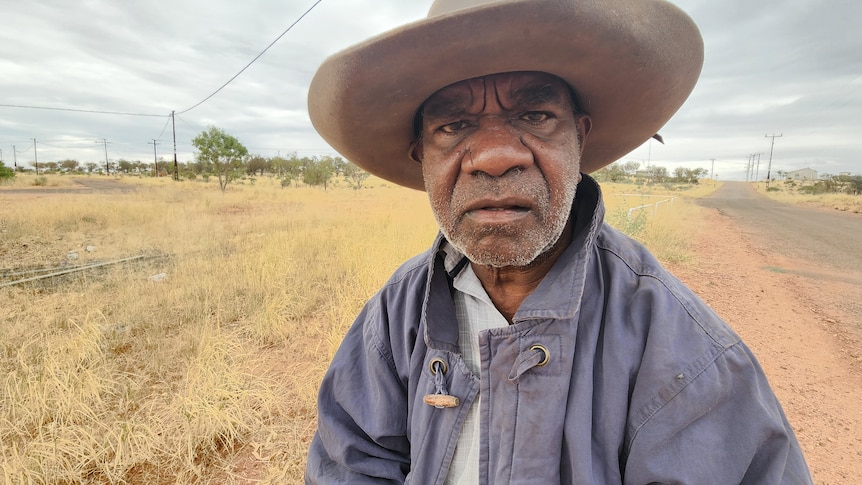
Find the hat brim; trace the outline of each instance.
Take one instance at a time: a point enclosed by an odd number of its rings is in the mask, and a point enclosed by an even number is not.
[[[330,56],[319,68],[309,88],[308,103],[311,121],[323,138],[349,161],[373,174],[403,186],[424,190],[421,165],[409,158],[409,147],[413,140],[413,121],[416,111],[429,96],[452,83],[489,74],[522,71],[536,71],[554,74],[569,83],[577,94],[579,107],[592,117],[592,129],[587,138],[581,158],[581,172],[590,173],[619,159],[655,134],[682,105],[697,81],[703,63],[703,45],[700,33],[689,17],[675,6],[660,0],[511,0],[463,10],[414,22]]]

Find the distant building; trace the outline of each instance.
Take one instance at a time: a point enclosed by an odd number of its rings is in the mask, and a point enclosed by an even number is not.
[[[809,168],[800,169],[786,173],[786,180],[803,181],[817,180],[817,171]]]

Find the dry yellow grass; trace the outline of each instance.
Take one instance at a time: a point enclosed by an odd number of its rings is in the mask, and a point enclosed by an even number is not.
[[[804,185],[811,185],[811,182],[795,184],[793,185],[782,182],[774,182],[771,186],[772,190],[767,191],[765,183],[753,184],[757,191],[772,199],[786,203],[803,205],[854,213],[858,214],[862,213],[862,195],[855,195],[843,193],[833,193],[813,194],[801,193],[797,190]]]
[[[300,483],[306,450],[315,426],[316,388],[342,336],[364,303],[403,261],[428,247],[437,229],[423,193],[372,180],[365,190],[294,188],[281,189],[274,180],[262,177],[253,184],[232,185],[223,196],[213,184],[155,179],[125,179],[140,188],[132,193],[57,195],[25,198],[0,193],[0,272],[17,272],[36,267],[64,267],[147,254],[145,259],[0,289],[0,386],[0,479],[5,483]],[[619,195],[631,192],[631,186],[606,186],[608,219],[653,246],[660,258],[685,259],[684,227],[693,209],[683,197],[628,220],[625,211],[648,197]],[[149,277],[162,273],[167,277],[155,283]]]
[[[607,208],[606,221],[646,245],[659,260],[666,263],[684,263],[692,259],[688,249],[691,235],[698,226],[698,209],[691,200],[709,195],[722,184],[708,181],[697,185],[683,187],[679,190],[670,190],[664,186],[635,186],[628,184],[602,184]]]
[[[376,188],[374,192],[299,188],[282,189],[266,179],[253,185],[234,185],[224,196],[205,183],[154,183],[129,194],[83,194],[4,200],[0,207],[1,268],[18,269],[87,262],[143,254],[161,257],[4,289],[0,315],[1,365],[6,377],[0,413],[1,465],[7,482],[137,483],[230,481],[239,466],[258,479],[297,481],[313,423],[316,385],[343,332],[361,306],[401,261],[426,247],[436,231],[423,194],[405,189]],[[168,274],[160,283],[149,281],[150,275]],[[66,259],[72,250],[80,256],[76,261]]]

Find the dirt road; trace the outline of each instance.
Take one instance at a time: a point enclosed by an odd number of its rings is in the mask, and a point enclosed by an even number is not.
[[[33,195],[35,196],[53,194],[71,194],[115,192],[126,193],[140,189],[134,185],[130,185],[114,179],[83,177],[77,177],[72,179],[73,185],[57,187],[38,187],[16,188],[0,188],[0,195],[23,194]]]
[[[697,263],[670,268],[730,323],[757,355],[796,432],[817,484],[855,484],[862,475],[862,216],[786,205],[774,202],[753,191],[748,184],[728,182],[712,196],[699,202],[705,209],[704,229],[696,243]]]
[[[764,246],[764,250],[837,272],[834,276],[862,284],[862,215],[838,212],[778,203],[757,194],[750,185],[742,182],[729,182],[724,184],[719,192],[699,201],[702,206],[714,208],[735,221],[746,234],[759,240]]]

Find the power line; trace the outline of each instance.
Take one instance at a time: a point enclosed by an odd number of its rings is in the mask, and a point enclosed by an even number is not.
[[[199,125],[196,127],[191,124],[182,118],[177,114],[176,117],[178,119],[184,123],[190,128],[193,130],[197,130],[201,128],[203,126]]]
[[[122,112],[95,110],[90,110],[71,108],[45,107],[41,106],[20,105],[0,104],[0,107],[4,107],[28,109],[77,112],[100,114],[151,117],[165,117],[170,115],[158,114],[150,114],[138,113]]]
[[[39,142],[40,145],[57,149],[70,150],[80,149],[84,149],[86,147],[76,146],[58,146],[54,145],[44,142]],[[92,140],[87,140],[88,142]]]
[[[161,139],[161,137],[164,133],[168,125],[171,121],[172,120],[172,116],[169,115],[167,118],[166,122],[161,132],[157,138],[157,139]]]
[[[169,122],[175,119],[175,115],[182,114],[190,111],[209,100],[232,82],[262,56],[317,6],[323,0],[317,0],[266,47],[245,66],[225,83],[204,99],[196,104],[178,113],[174,110],[168,115],[145,113],[138,113],[114,111],[71,108],[66,108],[26,105],[0,104],[0,107],[57,111],[75,112],[97,114],[132,116],[149,117],[167,117],[166,123],[157,139],[161,138],[165,131]],[[174,126],[174,148],[175,178],[176,176],[176,145],[175,124]],[[105,148],[106,162],[106,170],[109,170],[107,155],[107,142],[103,137],[102,142]],[[30,138],[33,140],[34,156],[35,158],[36,142],[35,138]],[[38,162],[36,162],[37,172],[38,175]],[[17,152],[13,144],[13,152]],[[188,123],[180,119],[188,125]]]
[[[201,105],[217,94],[237,78],[273,46],[319,4],[323,0],[318,0],[310,7],[290,25],[274,40],[237,73],[221,86],[208,96],[196,104],[184,110],[177,112],[176,114],[183,114]],[[158,114],[138,113],[70,108],[65,108],[25,105],[0,104],[0,107],[62,111],[102,114],[133,116],[156,117],[166,117],[170,118],[171,115]]]
[[[215,91],[198,103],[186,109],[175,113],[178,115],[183,114],[194,109],[207,101],[218,93],[233,81],[263,55],[289,31],[297,24],[323,0],[318,0],[295,21],[289,26],[273,41],[236,74]]]

